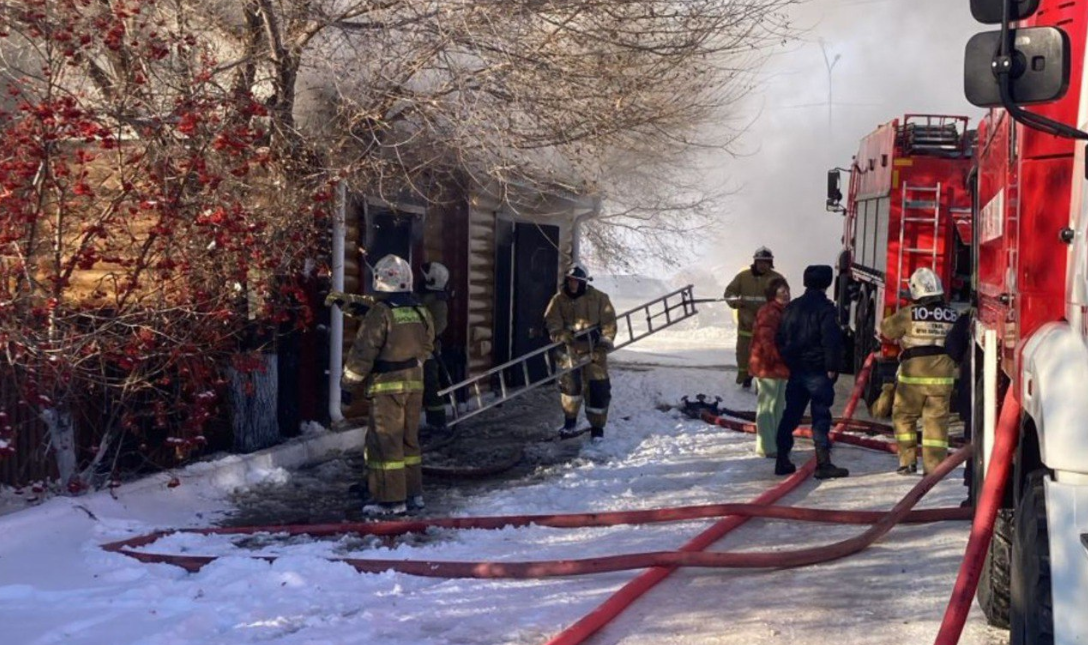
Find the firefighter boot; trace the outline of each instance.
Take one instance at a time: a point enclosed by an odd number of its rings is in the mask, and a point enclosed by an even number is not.
[[[847,469],[838,467],[833,464],[830,459],[830,450],[827,448],[816,447],[817,464],[814,475],[815,479],[824,479],[848,477],[849,473]]]
[[[590,438],[591,442],[595,443],[599,443],[603,441],[604,433],[604,429],[597,427],[592,427],[590,431]]]
[[[564,423],[558,432],[559,439],[565,439],[577,436],[577,417],[565,417]]]
[[[785,454],[780,453],[776,456],[775,469],[775,475],[784,476],[796,472],[796,467]]]
[[[406,514],[407,508],[405,502],[384,502],[370,501],[362,506],[362,514],[366,517],[397,516]]]

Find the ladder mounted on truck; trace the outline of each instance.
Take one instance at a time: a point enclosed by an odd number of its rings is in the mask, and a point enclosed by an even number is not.
[[[940,212],[941,194],[941,184],[931,187],[903,186],[897,264],[898,283],[896,287],[896,293],[901,294],[904,288],[909,288],[910,275],[904,275],[905,256],[910,255],[930,256],[930,268],[939,273],[938,256],[941,228]],[[932,246],[922,246],[919,241],[922,237],[920,227],[932,227]],[[905,247],[907,224],[915,224],[915,247]],[[902,298],[897,298],[897,312],[901,307]],[[908,268],[911,263],[906,263]]]
[[[453,411],[447,425],[454,425],[504,403],[515,397],[557,380],[565,374],[581,368],[591,362],[592,350],[583,359],[569,366],[561,366],[554,354],[564,343],[553,343],[438,391],[438,395],[450,404]],[[617,334],[613,351],[620,349],[657,332],[697,315],[692,285],[689,285],[617,315]],[[576,333],[575,338],[593,348],[592,334],[596,326]],[[544,376],[532,379],[530,364],[533,360],[544,367]],[[511,385],[510,380],[520,380],[520,385]],[[464,401],[464,408],[458,407],[458,401]]]

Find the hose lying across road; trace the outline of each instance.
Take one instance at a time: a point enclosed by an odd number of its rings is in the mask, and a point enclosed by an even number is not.
[[[972,446],[966,445],[923,479],[888,512],[829,510],[773,506],[776,501],[803,482],[814,471],[814,459],[805,464],[795,474],[755,499],[752,504],[724,504],[619,512],[439,519],[347,524],[258,526],[239,528],[188,529],[183,532],[222,535],[264,533],[323,536],[349,534],[395,536],[434,528],[457,529],[489,529],[535,525],[563,528],[578,528],[677,521],[726,516],[679,550],[638,553],[581,559],[524,562],[422,561],[355,558],[328,558],[351,566],[361,572],[395,571],[419,576],[453,578],[535,578],[582,575],[639,569],[648,569],[585,618],[550,640],[548,645],[569,645],[582,642],[646,591],[679,567],[734,568],[775,568],[804,566],[839,559],[866,548],[901,522],[926,522],[969,518],[972,510],[959,508],[911,511],[921,498],[945,476],[970,456]],[[871,524],[871,528],[852,538],[823,546],[788,551],[760,552],[704,552],[708,547],[751,517],[799,521]],[[175,531],[160,531],[104,545],[105,550],[130,556],[143,562],[174,564],[194,573],[217,558],[213,556],[158,554],[138,550]],[[872,365],[871,357],[859,377],[844,415],[851,418]],[[861,438],[843,434],[844,425],[839,423],[832,435],[838,441]],[[725,428],[737,423],[715,417],[706,419]],[[254,556],[272,562],[276,556]]]

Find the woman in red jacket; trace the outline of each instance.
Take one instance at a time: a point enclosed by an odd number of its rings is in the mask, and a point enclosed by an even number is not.
[[[786,306],[790,300],[790,290],[787,282],[781,278],[776,278],[769,283],[765,293],[768,302],[759,309],[754,327],[749,366],[749,373],[757,379],[758,397],[756,422],[757,428],[756,452],[761,456],[776,457],[776,432],[783,413],[785,388],[789,375],[789,371],[776,346],[775,338]]]

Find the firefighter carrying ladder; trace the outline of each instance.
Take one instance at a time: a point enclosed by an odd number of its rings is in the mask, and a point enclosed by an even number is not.
[[[569,366],[561,366],[553,354],[563,347],[563,343],[553,343],[440,390],[437,394],[452,405],[453,414],[447,425],[452,426],[557,379],[567,373],[581,368],[591,362],[593,343],[591,334],[597,326],[576,333],[575,338],[589,344],[591,350],[584,359]],[[617,350],[698,314],[691,284],[682,288],[617,315],[617,335],[613,351]],[[536,380],[531,379],[529,362],[535,359],[544,362],[545,374]],[[511,387],[508,374],[520,375],[523,385]],[[457,401],[466,401],[463,408],[458,406]]]
[[[897,274],[898,278],[897,293],[902,294],[905,289],[909,289],[910,275],[904,275],[904,267],[914,265],[914,269],[921,268],[922,262],[915,263],[905,262],[907,255],[930,256],[930,268],[939,275],[938,256],[941,226],[940,217],[941,183],[931,187],[919,187],[903,184],[897,264]],[[931,246],[923,246],[921,242],[923,232],[922,227],[932,227]],[[908,224],[914,224],[914,247],[906,247],[906,231]],[[896,298],[896,311],[902,308],[902,298]]]

